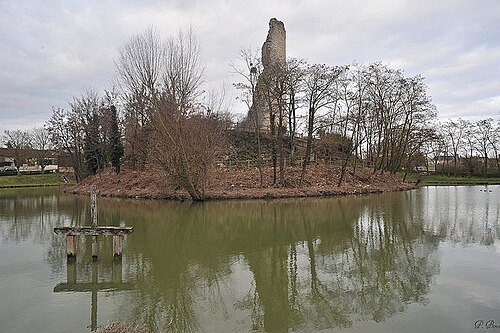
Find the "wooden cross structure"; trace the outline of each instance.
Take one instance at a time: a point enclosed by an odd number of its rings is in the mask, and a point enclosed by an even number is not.
[[[91,331],[97,330],[97,294],[101,291],[109,291],[132,290],[136,286],[129,282],[122,282],[122,236],[133,232],[133,227],[97,226],[97,203],[96,205],[97,190],[95,184],[91,188],[91,216],[92,222],[90,226],[58,227],[54,228],[54,232],[59,235],[66,235],[67,271],[67,282],[58,284],[54,289],[54,292],[91,292]],[[77,282],[76,257],[76,236],[92,236],[92,282]],[[97,236],[113,236],[113,251],[114,257],[112,269],[112,282],[102,282],[98,280],[98,268],[96,260],[98,256],[98,251]]]
[[[122,236],[133,232],[133,227],[99,226],[97,224],[97,205],[96,201],[97,191],[95,184],[91,188],[91,219],[92,221],[91,226],[59,227],[54,228],[54,232],[57,234],[66,235],[66,250],[68,258],[76,256],[76,247],[75,236],[92,236],[92,258],[97,260],[98,254],[97,235],[113,236],[113,253],[115,257],[121,257],[122,253],[121,251],[122,247]]]

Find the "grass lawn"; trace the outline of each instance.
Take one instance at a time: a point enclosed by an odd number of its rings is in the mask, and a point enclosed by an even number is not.
[[[65,184],[62,178],[62,174],[56,173],[50,173],[48,174],[25,175],[13,176],[0,176],[0,188],[28,187],[54,186]]]
[[[450,177],[439,175],[428,175],[412,174],[408,174],[405,181],[412,183],[416,183],[418,179],[421,179],[419,185],[478,185],[495,185],[500,184],[500,178],[495,178],[473,177]],[[400,178],[403,179],[403,174],[399,174]]]

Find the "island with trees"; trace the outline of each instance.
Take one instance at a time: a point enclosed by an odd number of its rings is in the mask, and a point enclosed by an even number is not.
[[[77,184],[64,190],[71,193],[86,193],[91,183],[98,185],[101,195],[123,197],[192,200],[297,197],[371,193],[410,189],[415,185],[400,181],[409,171],[429,172],[432,164],[433,171],[455,176],[481,175],[487,177],[500,174],[500,126],[489,119],[473,123],[462,119],[440,122],[422,75],[407,77],[403,70],[393,68],[383,63],[336,65],[310,63],[304,59],[286,57],[286,34],[282,22],[271,18],[268,36],[260,53],[244,48],[228,67],[240,80],[233,85],[239,93],[238,100],[247,106],[248,116],[236,120],[227,101],[225,89],[209,89],[205,86],[201,47],[191,28],[165,39],[152,28],[131,38],[120,50],[115,62],[115,88],[103,92],[87,91],[73,98],[67,109],[55,107],[45,127],[29,131],[5,131],[4,138],[7,148],[16,153],[16,165],[27,159],[26,152],[56,151],[71,167]],[[43,164],[47,157],[39,156]]]

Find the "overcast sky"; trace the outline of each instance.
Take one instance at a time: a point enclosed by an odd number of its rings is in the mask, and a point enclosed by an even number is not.
[[[314,62],[336,65],[381,61],[395,68],[403,69],[409,77],[420,73],[424,76],[434,103],[441,119],[462,117],[472,120],[490,117],[500,119],[500,0],[426,0],[414,1],[366,0],[276,1],[266,0],[238,1],[220,0],[216,1],[176,0],[141,1],[107,0],[90,1],[18,0],[0,0],[0,137],[5,129],[23,129],[41,125],[51,116],[52,106],[66,108],[70,100],[86,89],[101,90],[110,89],[118,50],[132,36],[152,27],[165,37],[191,25],[201,41],[206,66],[206,83],[216,85],[225,80],[229,85],[234,81],[229,63],[235,60],[241,47],[260,48],[267,34],[269,18],[275,17],[284,22],[287,33],[287,55],[304,58]],[[234,110],[242,110],[235,100]]]

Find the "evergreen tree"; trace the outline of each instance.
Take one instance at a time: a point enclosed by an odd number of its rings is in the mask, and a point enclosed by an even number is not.
[[[114,105],[111,105],[110,109],[111,117],[111,129],[109,145],[108,150],[108,155],[110,159],[111,163],[115,170],[117,174],[120,172],[120,161],[124,154],[123,146],[121,140],[121,133],[119,128],[118,123],[117,111]]]
[[[97,112],[94,112],[91,116],[88,122],[87,127],[85,131],[84,150],[84,156],[88,173],[93,175],[97,174],[97,170],[104,168],[104,156],[103,152],[101,148],[99,128],[99,118]]]

